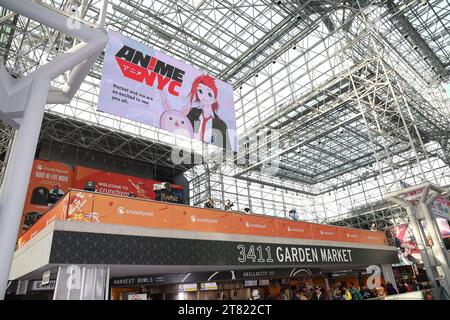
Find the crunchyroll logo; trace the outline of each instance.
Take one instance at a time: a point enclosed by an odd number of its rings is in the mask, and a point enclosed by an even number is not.
[[[194,223],[212,223],[216,224],[220,221],[217,219],[200,218],[199,218],[195,216],[191,216],[191,221]]]
[[[39,164],[37,167],[38,170],[43,170],[43,166]]]
[[[139,210],[127,209],[123,207],[118,207],[117,209],[117,213],[120,215],[126,215],[145,216],[152,217],[154,216],[154,212]]]
[[[298,232],[303,233],[304,231],[304,229],[292,228],[288,226],[287,228],[288,232]]]
[[[245,222],[245,226],[248,228],[258,228],[265,229],[267,226],[263,224],[252,224],[248,222]]]

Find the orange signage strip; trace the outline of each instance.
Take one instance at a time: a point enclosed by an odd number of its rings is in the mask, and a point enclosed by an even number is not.
[[[149,228],[171,229],[202,232],[221,233],[277,237],[356,243],[378,245],[385,245],[385,236],[383,232],[375,232],[364,230],[317,224],[270,217],[268,216],[243,214],[227,211],[194,207],[182,205],[101,194],[77,190],[73,190],[43,217],[26,233],[19,240],[19,245],[22,245],[49,223],[51,219],[69,220],[110,224],[128,225]]]
[[[49,224],[55,220],[66,220],[67,216],[67,212],[70,193],[67,193],[52,209],[48,211],[19,238],[17,244],[18,249],[24,245],[24,244],[30,240]]]

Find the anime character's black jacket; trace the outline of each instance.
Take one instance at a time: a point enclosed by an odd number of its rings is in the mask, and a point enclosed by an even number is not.
[[[225,149],[228,151],[232,150],[230,141],[227,130],[227,126],[225,122],[214,112],[214,116],[212,121],[212,125],[213,129],[211,141],[210,143],[217,146]],[[189,112],[187,116],[191,123],[195,132],[199,132],[200,121],[200,117],[203,109],[197,108],[192,108]]]

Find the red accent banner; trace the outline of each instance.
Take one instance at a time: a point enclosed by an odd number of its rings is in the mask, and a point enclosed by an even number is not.
[[[156,196],[152,185],[161,183],[160,181],[145,179],[133,176],[126,175],[90,168],[80,166],[76,166],[75,171],[73,187],[74,188],[83,190],[92,186],[92,191],[108,194],[122,196],[134,196],[138,198],[155,200]],[[169,186],[175,189],[184,190],[183,186],[172,184]]]

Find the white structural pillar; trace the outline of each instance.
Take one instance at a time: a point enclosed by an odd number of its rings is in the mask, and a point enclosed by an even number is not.
[[[33,162],[46,104],[50,102],[69,103],[88,71],[107,43],[107,37],[103,29],[79,22],[74,23],[73,18],[62,12],[57,11],[28,0],[0,0],[0,6],[19,14],[27,17],[70,36],[80,40],[79,44],[51,61],[25,77],[17,80],[10,79],[4,67],[0,65],[0,115],[2,119],[17,128],[0,192],[0,299],[4,299],[9,277],[11,263],[15,249],[17,237]],[[69,70],[72,70],[63,89],[58,91],[53,90],[53,94],[59,99],[49,97],[50,84],[52,80]]]
[[[396,191],[387,195],[388,199],[406,208],[411,226],[421,254],[426,272],[429,279],[436,288],[439,285],[445,289],[448,295],[450,292],[450,279],[449,258],[448,253],[443,244],[443,241],[438,228],[435,217],[432,216],[429,207],[442,192],[442,189],[433,184],[426,182],[426,183]],[[433,244],[428,246],[426,239],[424,230],[421,221],[424,219],[427,225],[427,230],[431,237]]]
[[[410,225],[413,231],[416,241],[418,248],[420,251],[421,256],[428,279],[432,282],[433,287],[437,287],[437,281],[434,276],[432,268],[436,268],[436,263],[433,255],[430,255],[425,245],[426,243],[426,237],[420,224],[419,227],[420,221],[416,220],[416,215],[413,210],[417,210],[407,203],[405,203],[404,206],[407,211]]]
[[[71,265],[69,266],[59,266],[58,271],[53,300],[108,300],[110,267],[84,266]]]
[[[382,272],[385,283],[389,282],[398,290],[394,273],[392,267],[392,265],[388,264],[385,264],[381,265]]]

